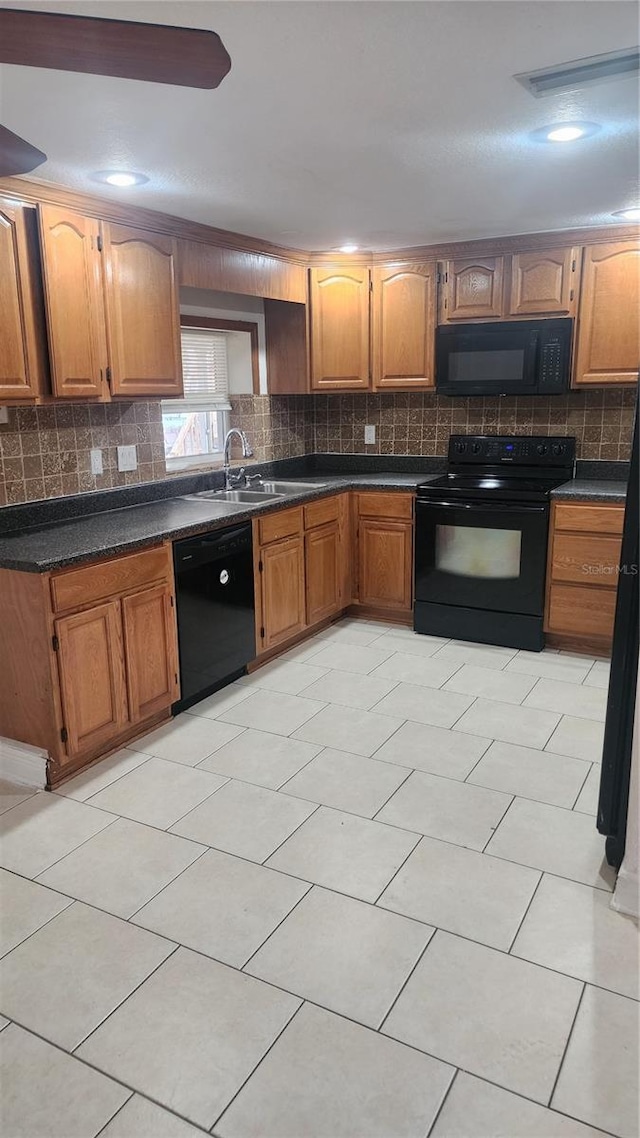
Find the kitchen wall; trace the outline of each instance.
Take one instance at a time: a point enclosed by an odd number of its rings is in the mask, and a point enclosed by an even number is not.
[[[366,395],[295,396],[233,395],[230,422],[245,429],[252,443],[256,462],[318,451],[382,454],[444,455],[451,432],[575,434],[578,457],[590,459],[629,459],[635,390],[600,389],[544,399],[449,399],[426,393]],[[0,505],[137,483],[166,477],[159,401],[86,406],[76,405],[9,409],[9,423],[0,424]],[[116,447],[134,443],[138,449],[138,470],[126,473],[118,472]],[[90,474],[90,448],[101,447],[105,471],[100,477]],[[364,445],[364,424],[376,425],[377,442],[369,447]]]

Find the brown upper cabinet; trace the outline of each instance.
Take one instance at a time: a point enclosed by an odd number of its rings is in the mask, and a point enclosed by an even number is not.
[[[311,390],[331,390],[404,390],[430,388],[434,386],[434,343],[436,316],[436,267],[434,263],[377,266],[370,271],[361,267],[310,269]]]
[[[109,224],[56,206],[41,205],[39,209],[53,394],[60,398],[94,398],[104,400],[119,396],[182,395],[178,294],[176,276],[176,241],[172,238],[124,226]]]
[[[310,269],[311,368],[311,389],[317,391],[337,389],[346,390],[368,389],[370,385],[369,310],[370,277],[368,267],[350,267]]]
[[[436,305],[436,263],[375,267],[372,273],[372,332],[373,386],[377,389],[397,389],[430,388],[434,386],[434,364]]]
[[[580,250],[574,247],[560,247],[532,252],[516,253],[512,255],[448,261],[441,266],[441,298],[440,321],[444,323],[454,321],[519,318],[537,315],[549,316],[573,315],[576,311]]]
[[[488,257],[450,260],[444,263],[443,271],[442,321],[498,318],[504,314],[504,287],[505,257]]]
[[[176,274],[177,243],[174,238],[110,223],[103,226],[106,281],[106,306],[111,375],[110,385],[113,396],[160,395],[182,395],[179,299]]]
[[[23,403],[35,402],[42,391],[46,389],[48,374],[45,345],[44,319],[38,259],[36,212],[34,208],[0,201],[0,311],[2,322],[2,333],[0,337],[0,402],[8,402],[14,400]]]
[[[52,388],[53,394],[60,398],[108,398],[107,369],[109,363],[105,324],[100,222],[57,206],[41,205],[39,211]]]
[[[518,254],[511,257],[511,274],[509,316],[524,316],[540,314],[574,315],[576,307],[577,287],[576,283],[579,257],[579,248],[561,248]]]
[[[612,384],[619,385],[637,382],[640,358],[640,243],[637,239],[586,246],[583,254],[582,277],[574,374],[574,386]]]

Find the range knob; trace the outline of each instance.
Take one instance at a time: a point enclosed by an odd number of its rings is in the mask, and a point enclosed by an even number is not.
[[[548,452],[548,448],[547,444],[543,443],[539,443],[536,447],[536,453],[539,455],[544,455]]]
[[[466,442],[462,441],[455,442],[455,451],[460,454],[464,453],[466,450]]]
[[[554,456],[561,456],[564,452],[565,448],[564,444],[557,443],[552,446],[552,452]]]
[[[482,449],[482,445],[478,442],[474,442],[472,445],[472,451],[475,455],[476,454],[480,453]]]

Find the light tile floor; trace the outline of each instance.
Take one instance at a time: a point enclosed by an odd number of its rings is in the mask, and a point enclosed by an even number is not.
[[[610,908],[613,879],[595,823],[608,663],[552,650],[538,654],[417,636],[405,628],[347,619],[70,781],[51,796],[0,783],[0,901],[0,1049],[3,1133],[12,1138],[188,1138],[207,1132],[224,1138],[638,1138],[638,934],[636,924]]]

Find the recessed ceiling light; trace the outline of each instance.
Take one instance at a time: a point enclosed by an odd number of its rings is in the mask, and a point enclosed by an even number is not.
[[[93,173],[92,178],[97,181],[121,188],[125,188],[137,185],[143,184],[149,181],[148,177],[140,173],[124,171],[114,171],[106,170]]]
[[[539,141],[559,143],[571,142],[594,135],[599,129],[599,124],[583,122],[568,122],[543,127],[533,132],[533,137]]]
[[[630,221],[636,221],[640,220],[640,206],[636,206],[612,212],[612,216]]]
[[[339,251],[347,254],[352,253],[358,251],[358,245],[351,243],[347,243],[340,247],[339,246]]]

